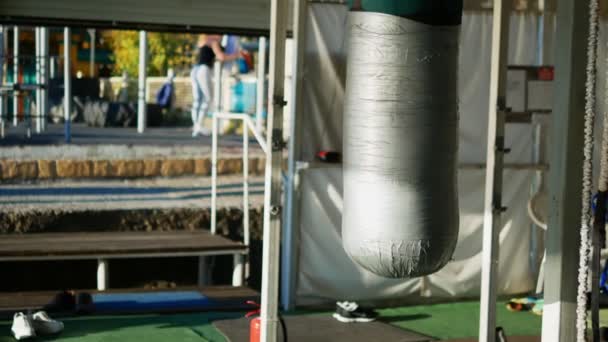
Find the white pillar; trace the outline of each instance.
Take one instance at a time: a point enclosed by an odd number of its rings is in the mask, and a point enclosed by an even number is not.
[[[89,67],[89,74],[91,78],[95,78],[95,50],[96,34],[96,30],[94,29],[87,29],[90,39],[90,46]]]
[[[146,110],[146,101],[145,97],[146,95],[147,61],[147,35],[146,31],[142,30],[139,33],[139,64],[138,87],[138,114],[137,129],[138,133],[144,133],[146,126],[146,119],[147,115]]]
[[[64,30],[64,126],[65,142],[70,144],[71,140],[71,120],[72,102],[71,79],[71,57],[70,53],[71,47],[71,30],[69,27],[65,27]]]
[[[97,290],[104,291],[108,289],[109,285],[109,265],[108,260],[104,259],[98,259],[97,274]]]
[[[233,257],[233,273],[232,286],[236,287],[243,286],[244,274],[244,268],[245,263],[244,262],[244,255],[239,253],[240,254],[234,254]]]
[[[13,32],[13,53],[14,51],[13,58],[13,83],[19,83],[19,27],[14,25]],[[19,102],[19,98],[16,92],[13,95],[13,126],[18,126]]]
[[[36,105],[35,116],[36,114],[35,125],[36,123],[35,129],[36,133],[41,133],[42,129],[42,120],[41,116],[42,112],[42,89],[38,86],[40,86],[42,81],[41,76],[41,27],[35,27],[35,76],[37,87],[35,91],[35,97]]]
[[[6,66],[8,65],[6,56],[7,52],[6,46],[7,28],[1,25],[0,26],[0,85],[5,84],[5,74]],[[7,100],[8,98],[4,92],[0,92],[0,137],[4,137],[5,124],[7,113]]]
[[[555,81],[553,87],[553,106],[551,132],[552,141],[549,156],[550,169],[548,174],[549,208],[548,226],[546,236],[545,284],[542,335],[542,342],[564,342],[576,341],[576,306],[579,258],[582,199],[581,187],[583,156],[583,142],[585,103],[585,93],[587,54],[587,38],[589,30],[589,0],[557,0],[557,22],[555,58]]]
[[[43,132],[46,128],[47,116],[49,112],[49,89],[48,91],[49,83],[49,29],[46,27],[40,27],[40,76],[40,83],[43,88],[41,90],[40,106],[41,112],[41,128]]]
[[[503,158],[505,149],[504,142],[504,130],[506,109],[506,78],[509,38],[509,30],[510,0],[495,0],[494,4],[490,82],[489,117],[488,123],[486,180],[485,187],[482,267],[479,338],[479,342],[494,342],[496,337],[496,313],[497,285],[499,261],[499,236],[501,224],[502,200]]]
[[[299,238],[297,224],[299,211],[297,207],[296,171],[296,162],[300,155],[300,136],[298,129],[304,119],[301,114],[302,100],[305,41],[308,0],[295,0],[294,5],[293,37],[292,72],[292,78],[290,116],[290,126],[288,150],[288,169],[285,200],[284,226],[281,254],[281,304],[286,311],[295,308],[295,294],[298,268],[297,263],[297,245]]]
[[[256,101],[256,128],[258,132],[263,132],[263,121],[264,103],[266,92],[265,93],[266,69],[265,70],[266,62],[266,37],[259,37],[258,59],[257,64],[257,78]]]
[[[282,165],[284,145],[283,138],[283,111],[286,104],[284,93],[285,70],[284,69],[287,18],[288,14],[287,1],[281,0],[271,0],[270,40],[269,106],[267,124],[267,144],[269,151],[266,157],[263,246],[261,302],[261,342],[276,342],[277,340],[280,249],[281,227],[281,195]]]

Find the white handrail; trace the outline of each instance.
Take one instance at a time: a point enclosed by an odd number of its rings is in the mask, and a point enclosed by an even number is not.
[[[211,173],[212,179],[211,214],[211,233],[215,235],[217,227],[217,175],[218,143],[218,123],[219,119],[234,120],[239,120],[243,122],[243,229],[244,231],[243,242],[247,247],[250,242],[249,211],[249,141],[249,129],[252,132],[261,148],[266,156],[268,152],[266,143],[261,133],[255,127],[253,122],[248,114],[242,113],[219,112],[213,114],[212,139],[212,152]]]

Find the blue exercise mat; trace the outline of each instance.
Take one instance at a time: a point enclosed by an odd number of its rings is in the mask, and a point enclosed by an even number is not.
[[[123,293],[100,293],[92,295],[96,312],[108,312],[154,310],[173,310],[194,309],[203,308],[210,305],[212,301],[208,298],[200,293],[195,291],[167,291],[165,292]]]

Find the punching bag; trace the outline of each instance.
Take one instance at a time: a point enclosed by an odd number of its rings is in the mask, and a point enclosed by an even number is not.
[[[364,0],[351,2],[348,23],[348,54],[344,118],[343,163],[344,197],[342,235],[344,248],[351,259],[366,269],[378,275],[390,278],[406,278],[426,275],[439,271],[451,258],[457,242],[459,222],[457,190],[458,112],[457,77],[458,65],[459,33],[462,14],[462,0]]]

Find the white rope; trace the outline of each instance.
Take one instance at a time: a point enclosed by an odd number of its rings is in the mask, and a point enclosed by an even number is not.
[[[591,0],[589,10],[590,17],[587,55],[586,84],[585,125],[584,134],[584,148],[582,204],[581,231],[580,229],[581,244],[580,249],[578,283],[577,306],[577,319],[576,323],[577,335],[577,342],[586,342],[585,336],[587,325],[587,314],[586,307],[587,301],[589,262],[590,258],[590,227],[591,219],[590,206],[592,186],[593,131],[595,118],[595,97],[596,75],[596,59],[598,40],[598,0]]]

